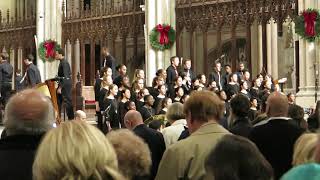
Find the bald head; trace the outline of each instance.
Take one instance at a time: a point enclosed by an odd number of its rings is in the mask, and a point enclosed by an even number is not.
[[[13,96],[9,101],[6,107],[5,112],[5,126],[9,135],[12,134],[31,133],[36,132],[34,133],[44,132],[51,128],[55,118],[53,110],[52,104],[49,99],[39,92],[33,89],[29,89],[20,92]]]
[[[124,118],[125,126],[129,129],[133,129],[137,126],[141,124],[143,124],[143,119],[140,113],[140,112],[133,110],[131,110],[127,112]]]
[[[288,100],[286,96],[278,92],[273,92],[275,93],[270,94],[267,100],[267,104],[266,111],[268,116],[271,117],[287,117],[288,115]]]

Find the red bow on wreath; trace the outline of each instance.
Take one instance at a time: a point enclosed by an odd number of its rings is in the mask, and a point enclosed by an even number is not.
[[[315,36],[316,32],[315,31],[315,22],[317,18],[317,13],[313,12],[303,12],[304,19],[305,25],[305,34],[308,36]]]
[[[171,27],[169,25],[163,26],[160,24],[159,23],[156,27],[157,30],[160,34],[160,39],[159,41],[161,45],[165,45],[169,43],[169,41],[168,34]]]
[[[49,57],[54,58],[55,56],[55,48],[54,50],[55,43],[53,42],[46,42],[45,41],[44,46],[46,49],[46,58],[51,58]]]

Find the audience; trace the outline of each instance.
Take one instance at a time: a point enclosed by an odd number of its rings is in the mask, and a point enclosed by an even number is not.
[[[296,142],[294,146],[294,150],[293,157],[292,165],[295,166],[303,164],[315,162],[315,151],[318,141],[318,135],[314,133],[308,133],[301,135]]]
[[[5,111],[4,119],[5,133],[0,141],[0,161],[2,162],[0,166],[0,178],[3,180],[8,180],[19,179],[32,180],[32,166],[34,159],[34,155],[37,148],[43,135],[52,128],[55,120],[55,118],[52,104],[50,100],[42,94],[35,90],[29,89],[19,92],[9,99]]]
[[[307,130],[308,126],[308,125],[305,119],[304,118],[304,109],[301,107],[295,104],[289,104],[288,114],[288,118],[289,116],[292,120],[292,123],[296,125],[298,127],[299,127],[305,131]]]
[[[319,180],[320,178],[320,165],[315,163],[310,163],[312,164],[304,164],[293,168],[284,175],[281,179],[282,180]]]
[[[239,135],[244,137],[248,137],[252,128],[251,122],[250,121],[248,117],[248,113],[250,108],[250,102],[248,98],[245,95],[239,94],[232,98],[231,101],[230,105],[231,107],[231,123],[230,132],[236,135]]]
[[[191,134],[189,137],[170,146],[165,152],[160,164],[156,179],[158,180],[171,179],[201,179],[208,178],[209,174],[205,170],[204,162],[211,149],[214,148],[215,144],[225,135],[230,133],[217,123],[223,113],[223,104],[219,97],[211,92],[207,91],[198,92],[198,91],[191,94],[190,98],[184,103],[184,112],[186,116],[188,127]]]
[[[122,180],[123,178],[118,171],[118,163],[115,151],[112,146],[103,133],[94,127],[82,121],[70,121],[61,124],[59,127],[52,130],[47,133],[39,147],[37,152],[33,166],[33,170],[34,180],[66,179],[84,179],[82,180],[91,179],[101,180],[105,179]]]
[[[165,145],[163,137],[161,133],[157,131],[146,126],[143,122],[142,116],[139,112],[134,110],[129,110],[131,111],[128,111],[124,118],[126,128],[133,130],[134,133],[144,140],[146,144],[148,144],[149,150],[150,148],[152,162],[152,166],[151,170],[150,177],[152,180],[154,178],[157,172],[159,164],[165,150]]]
[[[85,112],[81,110],[77,110],[75,114],[75,120],[77,120],[86,121],[86,113]]]
[[[151,165],[151,157],[149,148],[147,144],[139,137],[132,132],[126,129],[119,129],[121,130],[112,131],[107,134],[107,138],[113,146],[116,152],[118,158],[119,170],[127,179],[136,180],[148,179],[150,171]]]
[[[292,164],[293,149],[295,141],[299,138],[303,131],[302,129],[291,123],[288,117],[288,101],[286,96],[276,92],[269,95],[266,104],[266,112],[269,118],[269,119],[262,121],[255,125],[250,134],[250,138],[257,146],[261,152],[270,163],[274,169],[275,178],[278,179],[288,170],[292,167],[291,162]]]
[[[213,175],[215,180],[273,180],[273,171],[271,166],[258,149],[252,142],[245,138],[239,136],[231,135],[225,135],[217,144],[213,150],[209,154],[205,164],[208,173]]]
[[[313,114],[310,115],[307,122],[308,122],[308,129],[313,132],[317,131],[319,129],[320,115],[320,101],[317,101],[316,106],[316,108]]]
[[[168,120],[171,125],[170,126],[163,129],[162,132],[166,146],[167,149],[170,145],[171,145],[177,142],[179,137],[187,124],[187,123],[185,119],[185,115],[183,111],[183,104],[179,103],[180,102],[175,102],[168,108],[168,112],[167,110],[166,116]]]

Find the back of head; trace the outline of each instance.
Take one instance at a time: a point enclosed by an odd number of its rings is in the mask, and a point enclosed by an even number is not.
[[[139,137],[132,132],[126,129],[119,130],[113,131],[107,134],[107,137],[115,149],[118,159],[119,166],[119,170],[129,179],[133,179],[135,177],[147,176],[150,172],[151,162],[151,157],[149,148],[147,144]]]
[[[28,90],[21,91],[14,95],[8,102],[5,111],[4,124],[8,135],[25,134],[33,135],[42,134],[52,128],[55,120],[55,116],[52,104],[50,100],[38,91],[31,89],[26,89]]]
[[[239,136],[231,135],[225,135],[218,143],[208,156],[205,164],[206,166],[206,170],[212,174],[213,174],[215,180],[241,180],[239,179],[248,180],[268,180],[272,179],[273,175],[273,171],[271,166],[268,162],[263,156],[258,149],[252,142],[245,138]]]
[[[26,59],[30,62],[33,62],[34,60],[34,56],[31,54],[29,54]]]
[[[6,52],[2,52],[0,56],[1,56],[2,60],[8,60],[9,58],[9,54]]]
[[[294,150],[293,157],[292,165],[294,165],[294,166],[303,164],[308,163],[315,162],[315,151],[318,141],[318,135],[314,133],[308,133],[304,134],[298,138],[294,146]]]
[[[306,180],[316,180],[320,179],[320,165],[315,163],[308,163],[310,164],[305,164],[295,167],[291,169],[286,173],[282,176],[281,180],[297,180],[301,179]]]
[[[127,128],[133,129],[136,126],[140,124],[143,124],[143,119],[140,113],[141,112],[139,112],[135,110],[131,110],[127,112],[124,118],[125,123]]]
[[[183,104],[180,103],[180,102],[176,102],[174,103],[169,106],[167,111],[166,114],[167,119],[172,123],[177,120],[181,119],[185,119],[185,115],[183,109]]]
[[[113,147],[103,134],[96,128],[82,121],[69,121],[50,131],[46,135],[39,147],[36,156],[33,166],[33,175],[35,180],[54,179],[93,179],[97,180],[108,179],[121,179],[119,173],[117,172],[118,168],[117,158]]]
[[[239,94],[232,98],[230,104],[232,112],[236,117],[246,117],[250,108],[250,102],[248,98],[245,95]]]
[[[288,100],[286,96],[278,92],[275,92],[270,94],[267,100],[267,103],[266,112],[269,117],[287,117],[288,115],[288,109],[289,105],[288,104]]]
[[[204,123],[209,121],[210,120],[214,120],[219,121],[222,116],[224,105],[222,101],[220,99],[216,94],[209,91],[194,91],[185,103],[184,106],[184,112],[187,118],[189,115],[190,117],[193,121],[205,122]]]
[[[85,112],[81,110],[77,110],[75,114],[75,118],[80,120],[84,120],[85,122],[86,118],[86,113]]]

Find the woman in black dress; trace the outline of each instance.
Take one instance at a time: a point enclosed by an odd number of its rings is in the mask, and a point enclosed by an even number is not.
[[[166,114],[167,111],[169,106],[173,103],[172,102],[171,98],[164,98],[161,102],[161,109],[158,114]]]
[[[184,94],[184,91],[182,87],[178,87],[175,89],[175,93],[176,95],[173,101],[174,102],[180,102],[181,98]]]
[[[154,103],[154,99],[152,95],[147,95],[145,96],[144,97],[145,105],[139,110],[137,110],[141,113],[143,120],[144,121],[151,117],[155,115],[155,111],[152,107]]]
[[[165,85],[161,85],[159,86],[158,87],[158,96],[156,96],[154,105],[153,107],[157,110],[156,113],[157,115],[161,109],[161,101],[165,98],[166,98],[167,89]]]
[[[119,102],[119,109],[118,107],[119,116],[120,120],[121,128],[125,127],[124,124],[124,118],[125,114],[127,111],[125,109],[125,103],[129,101],[131,96],[131,93],[129,89],[124,89],[120,92],[121,94],[121,100]]]
[[[118,100],[114,97],[116,96],[118,92],[118,88],[117,85],[113,84],[109,86],[109,91],[103,102],[105,107],[106,107],[104,115],[105,115],[107,122],[111,123],[110,124],[110,128],[113,129],[118,129],[120,126],[118,110]]]

